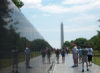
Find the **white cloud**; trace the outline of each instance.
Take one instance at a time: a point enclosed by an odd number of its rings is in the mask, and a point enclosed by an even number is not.
[[[56,13],[56,14],[60,14],[60,13],[68,13],[68,12],[80,13],[80,12],[84,12],[88,10],[90,10],[95,8],[100,8],[99,4],[100,5],[100,0],[71,0],[71,1],[73,4],[80,4],[80,5],[75,5],[70,7],[65,7],[61,5],[59,6],[59,5],[46,5],[46,6],[42,5],[42,0],[23,0],[23,2],[24,2],[29,5],[28,6],[25,6],[29,8],[36,8],[44,12],[47,12],[47,13]],[[81,3],[85,3],[81,5]],[[68,0],[67,1],[68,1]],[[70,0],[69,0],[70,1]],[[64,2],[63,3],[64,3]]]
[[[76,27],[68,26],[64,26],[64,32],[72,33],[77,32],[75,33],[84,32],[91,32],[99,30],[99,27],[94,25],[90,25],[86,26],[83,26],[85,27],[81,26]],[[50,29],[40,29],[38,30],[42,33],[60,33],[60,28],[54,28]]]
[[[65,0],[61,3],[66,4],[83,4],[88,3],[93,1],[95,0]]]
[[[42,1],[43,0],[21,0],[26,4],[40,4]]]
[[[38,15],[34,14],[31,18],[33,19],[38,17]]]
[[[43,14],[43,16],[50,16],[50,14]]]
[[[100,28],[98,26],[92,25],[90,26],[89,26],[81,27],[83,26],[79,27],[68,27],[68,26],[64,28],[64,32],[70,33],[74,33],[75,32],[77,33],[82,32],[86,32],[84,33],[89,32],[90,32],[90,33],[98,30]]]
[[[48,33],[52,32],[50,33],[60,32],[60,29],[58,28],[53,27],[55,28],[52,28],[48,29],[50,28],[46,29],[39,29],[40,32],[44,32]]]
[[[42,6],[38,8],[45,12],[52,13],[61,13],[68,12],[69,9],[67,8],[65,8],[61,6],[52,5],[48,5],[46,6]]]
[[[76,21],[76,23],[80,23],[80,24],[84,22],[92,21],[96,21],[97,19],[97,17],[93,15],[81,14],[78,16],[70,19],[67,21],[75,23]]]

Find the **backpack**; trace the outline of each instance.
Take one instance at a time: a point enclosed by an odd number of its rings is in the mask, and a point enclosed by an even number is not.
[[[63,49],[62,54],[63,55],[65,55],[65,51]]]

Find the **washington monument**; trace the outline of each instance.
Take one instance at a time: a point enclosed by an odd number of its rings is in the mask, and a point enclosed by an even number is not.
[[[64,42],[64,36],[63,25],[63,21],[61,24],[61,50]]]

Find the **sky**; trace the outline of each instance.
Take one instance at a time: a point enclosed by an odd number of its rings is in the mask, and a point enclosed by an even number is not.
[[[77,38],[84,38],[89,39],[95,35],[97,34],[97,30],[99,30],[100,28],[98,27],[100,23],[96,20],[100,19],[100,0],[20,0],[24,2],[24,6],[21,9],[22,12],[25,16],[32,24],[40,33],[45,39],[52,47],[59,48],[61,47],[60,40],[60,27],[62,22],[63,22],[64,30],[64,41],[68,41],[75,40]]]

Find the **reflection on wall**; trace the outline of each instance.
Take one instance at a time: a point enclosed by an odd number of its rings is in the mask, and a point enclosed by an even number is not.
[[[17,8],[11,0],[1,0],[5,2],[5,4],[4,3],[3,6],[2,5],[2,3],[0,3],[1,4],[0,7],[2,7],[4,6],[4,5],[8,7],[6,8],[7,12],[6,13],[3,9],[3,11],[0,11],[1,12],[4,14],[6,14],[6,16],[1,17],[3,18],[5,22],[7,22],[8,25],[5,27],[8,28],[8,30],[11,25],[15,28],[16,32],[20,33],[21,38],[22,37],[26,37],[28,40],[32,41],[30,40],[39,39],[43,39],[43,38],[40,34],[34,27],[26,18],[21,12],[21,10]]]

